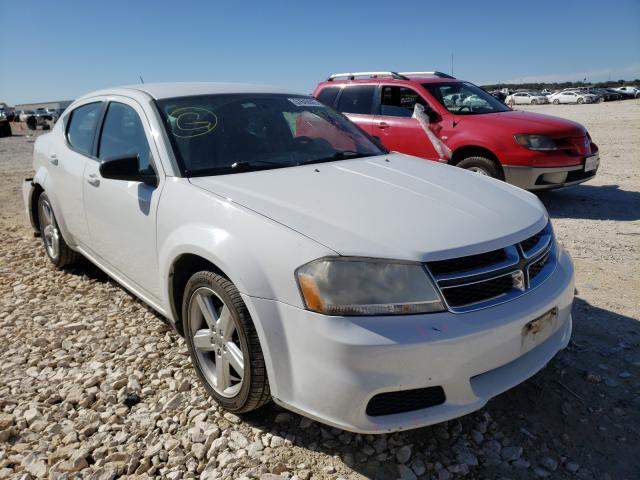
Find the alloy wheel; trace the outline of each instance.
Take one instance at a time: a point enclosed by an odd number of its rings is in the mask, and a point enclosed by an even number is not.
[[[47,200],[42,202],[42,207],[41,211],[43,216],[42,220],[42,232],[44,239],[46,248],[48,253],[51,258],[56,259],[58,258],[60,246],[60,234],[56,224],[51,206]]]
[[[480,174],[481,175],[490,176],[489,172],[488,172],[482,168],[477,166],[473,166],[468,168],[469,171]]]
[[[229,398],[235,396],[242,387],[244,376],[244,364],[247,357],[243,351],[236,325],[229,307],[224,302],[211,288],[201,287],[192,294],[189,305],[189,319],[190,333],[198,362],[207,381],[218,395]]]

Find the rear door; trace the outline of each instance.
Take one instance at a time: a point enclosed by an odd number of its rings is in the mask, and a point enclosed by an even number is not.
[[[438,159],[438,154],[417,119],[411,118],[416,104],[428,105],[418,92],[408,87],[391,85],[383,85],[379,90],[380,100],[379,114],[375,116],[373,135],[379,137],[382,143],[390,150],[429,159]]]
[[[377,85],[357,85],[347,85],[341,88],[337,101],[336,109],[346,115],[352,121],[369,134],[376,135],[373,131],[373,127],[374,117],[373,112],[374,96],[377,89]]]
[[[92,161],[96,129],[105,104],[101,101],[90,101],[75,108],[60,127],[64,128],[64,136],[55,136],[56,140],[52,142],[47,153],[49,164],[49,178],[46,188],[51,192],[53,207],[59,222],[63,222],[66,229],[71,238],[65,239],[74,245],[85,244],[89,241],[89,236],[85,216],[83,201],[83,174],[86,164]]]
[[[161,296],[158,274],[156,235],[156,214],[164,179],[159,160],[159,156],[145,112],[134,100],[122,97],[111,97],[100,129],[97,150],[98,159],[88,162],[83,181],[84,201],[91,241],[90,248],[96,256],[157,299]],[[141,172],[153,170],[159,177],[158,187],[140,182],[106,179],[99,174],[100,162],[119,157],[138,155]]]

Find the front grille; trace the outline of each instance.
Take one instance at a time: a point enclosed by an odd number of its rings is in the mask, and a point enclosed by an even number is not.
[[[462,313],[499,304],[518,297],[543,282],[555,269],[555,245],[550,223],[543,229],[518,244],[480,254],[431,262],[425,264],[431,273],[449,310],[455,313]]]
[[[545,230],[543,230],[532,236],[520,243],[521,246],[525,252],[527,252],[537,245],[540,240],[544,234]]]
[[[529,279],[531,280],[537,277],[543,269],[549,260],[550,256],[550,252],[548,252],[538,260],[531,264],[528,269],[529,273]]]
[[[448,275],[476,269],[485,267],[505,261],[507,257],[504,249],[500,249],[485,253],[439,261],[433,261],[428,264],[429,268],[433,275]]]
[[[445,397],[444,390],[439,386],[418,389],[383,393],[375,395],[368,403],[366,409],[366,414],[370,416],[379,416],[409,412],[439,405],[445,402]]]
[[[508,293],[513,289],[513,280],[511,274],[507,274],[499,277],[462,286],[442,289],[442,292],[449,306],[454,307],[459,307],[499,297]]]

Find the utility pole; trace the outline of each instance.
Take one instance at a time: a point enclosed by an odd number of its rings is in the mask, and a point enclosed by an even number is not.
[[[451,76],[453,76],[454,68],[453,70],[454,58],[454,54],[455,53],[451,52]]]

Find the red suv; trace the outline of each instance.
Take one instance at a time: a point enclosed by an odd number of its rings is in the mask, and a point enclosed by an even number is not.
[[[477,86],[439,72],[361,72],[331,75],[327,81],[319,83],[313,94],[317,99],[343,113],[364,130],[381,141],[388,149],[428,159],[441,161],[500,179],[529,190],[538,190],[563,187],[587,181],[595,176],[599,163],[598,148],[582,125],[560,118],[534,113],[513,110]],[[416,104],[421,104],[428,119],[422,122],[415,118],[414,109]],[[436,151],[433,143],[442,141],[450,151],[445,155]]]

